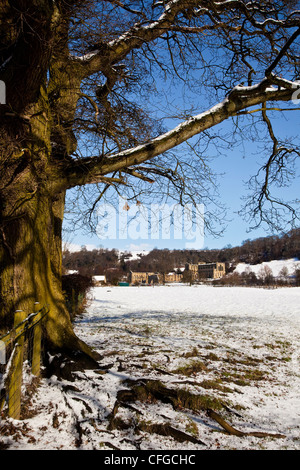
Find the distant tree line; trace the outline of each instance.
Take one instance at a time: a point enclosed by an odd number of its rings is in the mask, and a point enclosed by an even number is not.
[[[116,284],[132,271],[139,271],[167,273],[171,271],[182,270],[186,263],[211,262],[225,262],[227,276],[213,282],[218,285],[237,286],[258,286],[267,287],[291,285],[300,286],[300,270],[296,270],[291,280],[287,268],[283,267],[279,275],[275,278],[272,271],[268,265],[263,265],[257,273],[253,272],[249,266],[242,273],[234,272],[236,265],[241,262],[252,265],[274,260],[296,258],[300,259],[300,229],[296,229],[282,235],[258,238],[253,240],[246,240],[239,246],[235,247],[227,246],[222,249],[184,250],[154,249],[146,254],[141,253],[133,260],[130,252],[124,252],[120,254],[118,250],[101,248],[88,251],[85,246],[76,252],[70,252],[67,248],[63,254],[63,262],[64,274],[62,278],[63,291],[71,318],[80,313],[85,304],[86,296],[93,285],[92,276],[97,275],[105,275],[108,284]],[[195,282],[189,271],[184,271],[183,282],[191,284]],[[203,282],[203,278],[196,281]],[[69,273],[76,270],[76,273]]]
[[[134,270],[153,271],[166,272],[183,266],[187,263],[210,262],[224,262],[227,266],[227,272],[231,272],[238,263],[257,264],[273,260],[296,258],[300,258],[300,229],[295,229],[285,234],[275,236],[263,237],[252,240],[246,240],[239,246],[233,247],[229,245],[221,249],[183,250],[154,249],[148,254],[137,260],[127,262],[127,268]]]
[[[106,275],[106,278],[109,283],[114,283],[125,274],[126,276],[126,271],[124,271],[125,265],[120,262],[118,250],[112,249],[111,250],[102,248],[91,250],[87,250],[86,247],[82,247],[80,251],[74,252],[70,252],[69,250],[65,250],[63,254],[63,262],[64,274],[66,274],[70,271],[77,271],[77,273],[83,276]]]
[[[284,266],[275,278],[273,271],[268,265],[262,265],[262,266],[257,273],[253,272],[249,267],[245,269],[245,271],[240,273],[235,271],[222,278],[215,281],[215,284],[223,286],[248,286],[252,287],[257,286],[265,287],[288,286],[300,286],[300,269],[296,269],[294,273],[290,274],[285,266]]]
[[[84,246],[80,251],[72,252],[65,250],[63,256],[63,263],[65,274],[70,270],[74,270],[83,276],[105,275],[108,282],[114,284],[126,276],[132,271],[140,271],[165,273],[183,268],[186,263],[211,262],[225,262],[227,274],[233,272],[236,265],[241,262],[254,265],[273,260],[296,258],[300,258],[300,229],[294,229],[288,233],[276,236],[263,237],[252,240],[246,240],[239,246],[234,247],[228,246],[221,249],[185,250],[154,249],[146,254],[141,253],[136,259],[132,259],[130,251],[120,254],[118,250],[101,248],[88,251]],[[260,284],[264,285],[273,283],[271,273],[262,273],[258,276],[250,272],[240,275],[236,274],[227,281],[239,284],[255,285]],[[285,280],[284,272],[280,279]]]

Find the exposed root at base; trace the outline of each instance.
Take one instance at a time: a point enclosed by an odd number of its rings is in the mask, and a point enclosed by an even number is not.
[[[275,434],[264,432],[243,432],[235,428],[223,419],[221,415],[211,408],[212,404],[218,409],[224,408],[224,404],[213,398],[203,395],[196,395],[186,390],[169,388],[157,380],[130,380],[125,383],[131,388],[118,391],[117,398],[110,420],[109,429],[125,429],[131,426],[133,423],[127,423],[117,416],[118,409],[121,407],[126,407],[140,415],[144,414],[141,410],[131,404],[139,402],[148,403],[154,403],[158,401],[171,404],[175,410],[182,410],[187,409],[196,412],[204,411],[209,417],[215,421],[228,433],[239,437],[250,436],[261,438],[269,437],[274,438],[286,438],[281,434]],[[175,428],[167,423],[148,423],[140,419],[135,425],[136,432],[142,431],[172,437],[179,442],[183,442],[187,441],[202,445],[207,445],[189,434]]]
[[[261,438],[267,437],[278,438],[284,438],[287,436],[280,434],[275,434],[263,432],[243,432],[234,428],[228,423],[217,413],[213,410],[209,409],[207,411],[208,416],[212,418],[213,419],[225,429],[225,431],[232,435],[234,435],[240,437],[251,436]]]

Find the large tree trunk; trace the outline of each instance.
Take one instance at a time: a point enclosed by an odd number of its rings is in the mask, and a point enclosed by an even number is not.
[[[65,40],[58,45],[60,37],[58,28],[66,28],[68,24],[68,15],[60,17],[59,10],[56,2],[19,0],[12,7],[10,2],[4,1],[0,7],[0,21],[3,28],[1,39],[1,62],[7,65],[1,69],[1,78],[6,84],[6,105],[0,106],[0,324],[12,325],[15,310],[21,309],[29,313],[33,311],[34,302],[39,302],[41,306],[48,305],[49,311],[46,320],[47,347],[54,351],[64,352],[69,355],[77,351],[83,352],[87,356],[92,357],[93,353],[74,333],[69,314],[65,304],[61,283],[61,270],[62,262],[61,237],[66,185],[61,180],[60,164],[69,155],[68,132],[64,132],[62,123],[58,126],[56,115],[51,108],[48,92],[49,66],[55,48],[55,56],[61,54],[64,49],[68,52]],[[58,81],[73,104],[71,111],[65,104],[65,96],[61,108],[67,112],[74,112],[74,91],[71,87],[62,85],[63,78],[51,71],[51,75]],[[54,132],[59,134],[61,128],[62,137],[53,154]],[[66,67],[61,58],[58,68],[63,74]],[[62,14],[66,13],[62,6]]]
[[[34,303],[39,302],[41,306],[49,305],[49,313],[46,318],[46,330],[48,343],[52,350],[64,350],[71,352],[78,349],[90,354],[89,349],[75,336],[67,309],[65,305],[61,284],[61,231],[64,202],[64,194],[51,195],[46,188],[41,187],[33,193],[25,191],[15,191],[15,198],[9,197],[9,205],[5,212],[5,200],[2,193],[2,209],[1,218],[3,222],[1,229],[0,260],[0,292],[1,300],[0,307],[1,323],[12,325],[14,310],[21,309],[28,313],[32,312]],[[10,219],[7,212],[14,206],[19,206],[18,210]],[[28,172],[28,177],[33,182],[33,175]]]
[[[26,132],[26,126],[19,126],[18,133],[23,131],[22,148],[15,143],[16,132],[11,122],[7,133],[7,123],[1,127],[0,190],[0,325],[12,326],[15,309],[21,309],[29,313],[33,311],[34,302],[39,302],[41,306],[48,305],[49,311],[46,320],[47,347],[54,351],[64,352],[69,355],[79,351],[91,357],[95,355],[74,333],[69,314],[66,307],[61,285],[62,247],[61,233],[64,209],[65,189],[59,190],[56,183],[59,177],[58,163],[53,164],[51,153],[46,141],[47,130],[45,126],[31,127],[35,135]],[[7,142],[6,148],[3,141]]]

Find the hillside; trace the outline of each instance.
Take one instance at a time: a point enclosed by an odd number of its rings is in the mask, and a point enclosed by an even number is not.
[[[153,249],[149,252],[134,253],[122,252],[102,248],[91,250],[84,248],[77,252],[64,251],[63,265],[66,270],[75,270],[84,275],[97,275],[106,274],[108,279],[121,277],[132,271],[167,272],[178,269],[187,263],[210,262],[225,262],[228,272],[233,271],[239,264],[254,265],[274,261],[300,259],[300,229],[295,229],[285,234],[259,238],[252,240],[245,240],[240,246],[234,247],[228,246],[221,249],[186,250]]]
[[[243,263],[239,263],[236,267],[234,271],[236,273],[242,274],[244,272],[252,272],[258,275],[266,266],[271,270],[273,275],[275,278],[284,277],[289,277],[293,276],[296,270],[300,268],[300,261],[296,258],[285,260],[275,260],[254,265]]]

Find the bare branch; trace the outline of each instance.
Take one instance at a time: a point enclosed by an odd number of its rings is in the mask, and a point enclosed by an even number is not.
[[[268,68],[267,68],[265,76],[269,78],[272,72],[286,53],[292,44],[297,38],[300,34],[300,26],[292,35],[286,43],[282,48],[276,58]]]
[[[88,76],[106,68],[108,63],[113,64],[121,60],[129,54],[133,49],[141,47],[143,43],[152,41],[164,34],[173,23],[177,14],[189,8],[198,6],[199,1],[195,0],[173,0],[166,3],[164,11],[157,20],[147,23],[146,25],[136,24],[117,39],[107,44],[102,44],[100,49],[87,54],[79,58],[73,58],[74,61],[81,64],[83,75]]]
[[[189,119],[165,134],[161,135],[146,143],[109,157],[95,157],[80,161],[79,164],[73,163],[71,167],[66,168],[65,173],[66,178],[65,183],[70,187],[81,185],[96,181],[109,173],[140,164],[157,156],[179,145],[194,136],[222,122],[230,117],[234,116],[245,109],[267,101],[288,101],[291,97],[291,93],[289,89],[279,89],[272,87],[266,78],[260,84],[248,87],[238,86],[233,89],[223,102],[216,105],[207,111]]]

